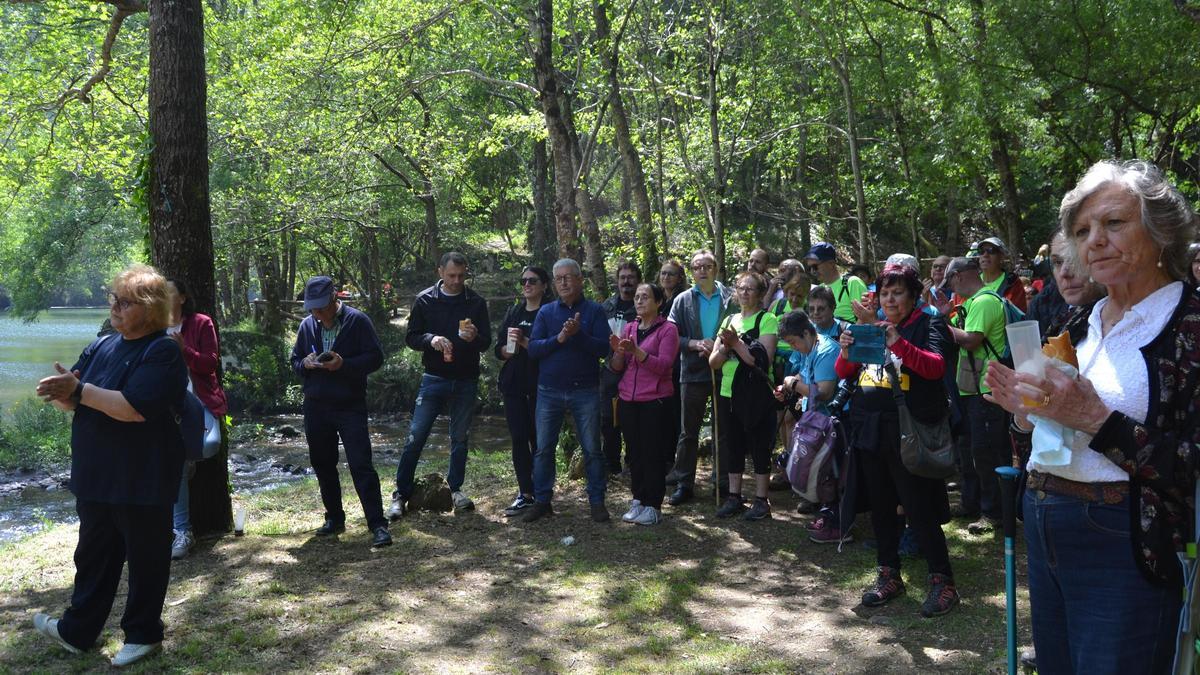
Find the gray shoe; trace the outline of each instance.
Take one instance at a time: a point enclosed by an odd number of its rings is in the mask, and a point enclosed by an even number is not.
[[[456,491],[452,493],[452,500],[455,511],[470,510],[474,508],[474,503],[463,491]]]
[[[389,520],[394,521],[404,516],[406,512],[405,500],[400,497],[398,492],[393,491],[391,504],[386,514]]]
[[[33,619],[34,626],[36,631],[56,642],[62,647],[73,654],[77,654],[82,653],[82,650],[65,641],[58,632],[58,619],[53,618],[43,613],[36,613]]]
[[[172,560],[179,560],[185,558],[189,553],[195,542],[192,532],[189,530],[176,530],[174,533],[175,537],[172,546]]]
[[[622,517],[622,522],[634,522],[635,520],[641,512],[643,508],[639,500],[635,499],[631,503],[630,508]]]
[[[134,644],[128,643],[124,644],[117,654],[113,657],[111,662],[114,667],[122,667],[130,665],[162,650],[162,642],[150,644]]]
[[[644,525],[648,526],[657,524],[660,519],[659,514],[659,510],[653,507],[643,506],[637,516],[631,522],[640,525]]]

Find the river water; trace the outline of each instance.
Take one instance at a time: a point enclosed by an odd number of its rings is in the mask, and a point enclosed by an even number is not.
[[[53,364],[57,360],[67,367],[74,363],[81,352],[95,337],[108,312],[107,308],[65,308],[50,310],[41,314],[36,322],[26,323],[6,313],[0,313],[0,410],[7,408],[17,400],[33,396],[38,379],[54,373]]]

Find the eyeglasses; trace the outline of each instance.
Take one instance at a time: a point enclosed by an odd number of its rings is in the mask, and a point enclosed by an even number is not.
[[[122,311],[126,310],[135,305],[139,304],[137,301],[119,297],[111,292],[106,295],[110,306],[114,306]]]
[[[990,247],[981,247],[977,250],[979,255],[1000,255],[1000,250],[996,248]]]
[[[707,270],[715,269],[715,265],[710,263],[701,263],[699,264],[693,264],[690,268],[696,271]]]
[[[557,284],[563,284],[575,279],[578,275],[570,274],[572,275],[558,275],[554,276],[554,282]]]
[[[676,277],[680,275],[680,273],[672,270],[660,270],[660,276],[665,276]]]
[[[762,290],[757,286],[749,286],[743,285],[736,287],[736,291],[743,293],[757,293]]]
[[[523,286],[536,284],[540,282],[540,279],[536,277],[522,277],[519,283]]]

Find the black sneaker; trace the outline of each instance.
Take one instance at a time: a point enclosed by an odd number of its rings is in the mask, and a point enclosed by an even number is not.
[[[535,502],[526,512],[522,519],[523,523],[531,523],[547,516],[553,515],[553,508],[549,502],[545,503]]]
[[[314,532],[318,536],[328,536],[343,533],[345,530],[345,526],[344,522],[331,519],[326,519],[325,523]]]
[[[372,530],[372,534],[371,547],[374,548],[384,547],[392,545],[393,541],[386,526],[378,526]]]
[[[679,506],[693,499],[694,495],[692,488],[683,484],[679,484],[667,500],[669,505],[673,506]]]
[[[959,602],[960,598],[952,578],[942,574],[929,574],[930,587],[926,598],[922,604],[920,611],[922,616],[928,618],[943,615],[952,610]]]
[[[502,512],[505,517],[512,517],[520,514],[525,510],[532,507],[535,503],[534,499],[522,495],[518,495],[511,505]]]
[[[730,518],[746,510],[744,500],[740,494],[731,493],[726,498],[721,507],[717,510],[715,515],[719,518]]]
[[[872,588],[862,595],[862,605],[868,607],[876,607],[881,606],[904,594],[906,589],[900,575],[900,570],[884,566],[879,566],[877,578]]]
[[[755,521],[770,517],[771,512],[771,508],[768,500],[756,496],[750,509],[743,514],[742,519],[749,521]]]
[[[609,522],[610,518],[610,514],[603,502],[600,502],[590,505],[590,512],[591,518],[594,522],[599,523]]]

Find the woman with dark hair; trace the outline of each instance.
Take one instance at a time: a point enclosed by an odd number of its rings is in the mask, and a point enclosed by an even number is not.
[[[1033,634],[1038,669],[1043,672],[1169,672],[1174,654],[1184,578],[1179,560],[1194,535],[1195,505],[1192,501],[1200,470],[1200,293],[1186,281],[1191,261],[1188,248],[1197,233],[1197,214],[1158,168],[1146,162],[1103,162],[1094,164],[1062,201],[1058,218],[1067,242],[1064,262],[1107,288],[1108,296],[1076,310],[1063,329],[1073,347],[1062,350],[1078,362],[1078,379],[1049,366],[1040,374],[1024,374],[994,363],[987,374],[992,400],[1014,415],[1014,440],[1028,461],[1029,476],[1023,502]],[[1061,443],[1052,459],[1033,445],[1033,426],[1052,423]]]
[[[848,349],[855,341],[849,329],[840,336],[841,351],[835,365],[838,378],[857,378],[860,388],[851,405],[849,427],[857,430],[851,441],[871,511],[871,523],[877,543],[877,580],[862,597],[862,604],[869,607],[880,606],[905,593],[905,586],[900,574],[901,559],[899,553],[901,530],[896,514],[901,505],[908,525],[912,527],[928,566],[928,592],[920,611],[926,618],[948,613],[959,602],[942,525],[949,521],[949,502],[944,481],[912,475],[901,461],[898,415],[891,379],[884,366],[850,362]],[[944,351],[951,343],[944,320],[915,308],[924,287],[915,270],[906,265],[887,265],[876,281],[876,296],[885,318],[875,324],[885,330],[885,360],[895,367],[908,410],[920,422],[935,423],[947,413],[948,395],[942,380],[945,370]]]
[[[219,343],[215,325],[210,317],[195,310],[195,302],[189,294],[186,283],[182,279],[172,278],[167,281],[175,291],[172,305],[171,324],[166,331],[179,347],[189,371],[189,387],[219,424],[223,452],[217,456],[224,457],[227,447],[227,426],[224,419],[227,411],[227,400],[218,378],[220,355]],[[187,556],[195,540],[192,532],[189,503],[190,499],[189,482],[195,470],[195,464],[189,461],[185,466],[173,515],[174,541],[172,547],[172,559],[181,559]]]
[[[661,317],[668,318],[673,302],[678,295],[689,291],[687,275],[684,267],[677,259],[671,258],[663,263],[659,273],[659,284],[663,289],[664,297],[659,310]],[[682,359],[677,355],[673,363],[672,372],[673,392],[668,402],[666,414],[672,446],[679,437],[682,422],[681,383]],[[668,473],[673,466],[675,459],[673,454],[665,459]]]
[[[534,504],[532,471],[534,453],[536,449],[536,422],[535,418],[538,371],[537,361],[529,358],[527,349],[535,317],[545,301],[549,282],[549,273],[542,267],[526,266],[520,275],[521,297],[507,312],[499,328],[494,353],[503,364],[498,379],[498,384],[502,394],[506,419],[512,440],[512,460],[519,487],[518,495],[503,513],[506,517],[515,517]]]
[[[665,318],[668,314],[674,299],[677,295],[688,290],[688,282],[685,269],[679,261],[672,258],[663,262],[658,275],[659,283],[664,295],[660,310],[660,314]]]
[[[134,265],[117,274],[110,291],[110,321],[115,332],[99,338],[87,347],[69,370],[56,363],[57,374],[39,381],[36,394],[59,409],[75,411],[71,425],[71,467],[69,488],[76,498],[80,533],[74,556],[76,570],[70,606],[59,620],[38,612],[33,619],[35,630],[74,654],[91,649],[103,629],[115,598],[123,569],[128,562],[128,592],[121,623],[126,642],[112,659],[113,666],[126,666],[161,650],[164,633],[161,615],[170,575],[171,551],[171,506],[178,492],[185,455],[174,411],[182,408],[189,374],[179,349],[164,335],[170,320],[172,290],[165,278],[151,266]]]
[[[633,497],[629,511],[623,515],[622,521],[645,525],[655,525],[659,520],[664,493],[668,459],[674,457],[674,440],[664,419],[674,387],[671,377],[673,363],[678,360],[678,331],[675,325],[661,316],[659,310],[665,299],[664,291],[658,285],[642,283],[635,291],[634,304],[638,319],[625,325],[620,336],[610,334],[610,345],[613,355],[609,365],[612,370],[623,373],[618,386],[618,415],[630,462],[631,489]]]
[[[728,463],[729,495],[716,513],[717,517],[728,518],[744,512],[744,520],[759,520],[770,516],[769,488],[770,454],[773,445],[776,417],[773,402],[768,402],[765,410],[760,406],[734,405],[734,382],[738,369],[759,367],[745,340],[757,341],[767,353],[761,367],[769,379],[777,341],[778,317],[760,308],[768,285],[765,278],[756,272],[746,271],[736,276],[735,291],[741,311],[726,318],[718,328],[716,344],[709,358],[710,369],[721,370],[720,389],[717,403],[719,420],[729,419],[728,443],[730,450]],[[746,509],[741,489],[747,454],[752,457],[755,480],[755,498],[750,509]],[[768,398],[773,398],[769,380],[763,384]]]

